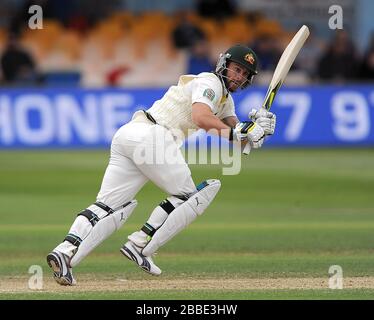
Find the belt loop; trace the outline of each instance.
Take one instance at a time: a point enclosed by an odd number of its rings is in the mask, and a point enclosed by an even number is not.
[[[157,124],[156,120],[155,120],[151,114],[145,110],[142,110],[146,116],[148,120],[155,124]]]

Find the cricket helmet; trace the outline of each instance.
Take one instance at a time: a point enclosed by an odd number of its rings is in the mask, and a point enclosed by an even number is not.
[[[254,51],[248,47],[240,44],[231,47],[224,53],[220,54],[218,61],[216,65],[215,73],[220,76],[223,80],[227,88],[226,79],[227,79],[226,75],[227,63],[230,61],[236,62],[244,67],[249,71],[249,75],[246,82],[240,87],[243,89],[252,83],[253,77],[254,75],[258,74],[257,67],[258,63],[258,59]]]

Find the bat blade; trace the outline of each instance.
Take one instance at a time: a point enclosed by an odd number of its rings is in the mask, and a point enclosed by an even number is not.
[[[276,67],[266,95],[264,100],[263,107],[268,110],[270,109],[275,97],[275,96],[282,85],[289,71],[299,52],[304,44],[310,33],[308,27],[304,24],[295,35],[284,51]]]
[[[295,35],[287,46],[282,55],[277,65],[275,70],[267,92],[265,96],[264,101],[262,107],[269,111],[273,103],[275,97],[278,91],[282,85],[289,71],[299,52],[304,44],[310,33],[309,28],[304,24]],[[247,143],[243,151],[244,154],[249,154],[250,150],[250,145],[251,144]]]

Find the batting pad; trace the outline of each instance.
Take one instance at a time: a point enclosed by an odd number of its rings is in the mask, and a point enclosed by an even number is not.
[[[155,253],[158,249],[186,227],[200,215],[201,215],[213,200],[220,189],[221,184],[219,180],[213,179],[205,181],[197,187],[197,192],[192,195],[189,199],[171,212],[169,216],[160,228],[155,233],[151,240],[142,250],[143,255],[150,256]]]
[[[137,200],[133,200],[125,206],[108,215],[99,221],[92,229],[86,238],[82,242],[78,248],[78,250],[71,260],[69,266],[74,267],[93,250],[113,233],[117,230],[120,229],[129,217],[137,205]]]

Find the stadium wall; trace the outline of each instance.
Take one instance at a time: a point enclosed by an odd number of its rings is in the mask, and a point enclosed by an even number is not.
[[[51,88],[25,89],[0,89],[0,149],[46,148],[107,148],[115,131],[123,124],[129,121],[134,111],[150,107],[155,100],[161,98],[166,89],[162,88],[148,89],[100,89],[96,90]],[[273,110],[277,115],[277,133],[268,139],[266,146],[374,146],[374,131],[372,127],[374,114],[374,88],[369,85],[327,86],[283,87],[273,105]],[[254,107],[260,106],[266,91],[266,87],[255,87],[251,89],[234,95],[238,117],[244,121],[248,112]]]

